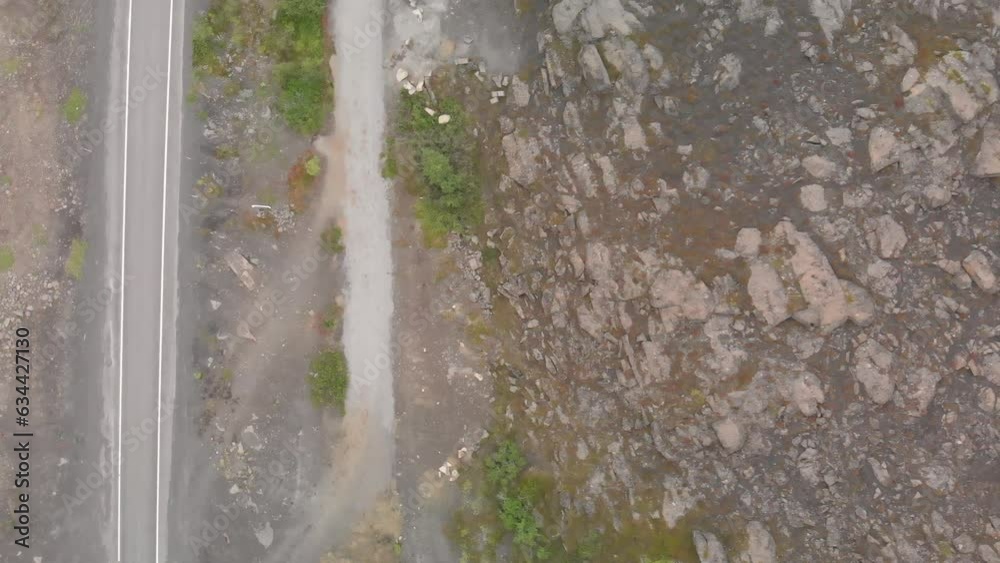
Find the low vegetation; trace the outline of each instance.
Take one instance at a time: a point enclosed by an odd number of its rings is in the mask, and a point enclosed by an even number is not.
[[[265,42],[265,49],[276,58],[275,79],[279,89],[277,109],[290,127],[299,133],[311,135],[319,133],[332,106],[333,98],[333,85],[330,78],[328,62],[330,51],[324,29],[327,0],[279,0],[272,29]]]
[[[388,147],[383,167],[383,175],[390,178],[402,173],[406,182],[413,187],[420,198],[416,211],[429,244],[441,243],[447,234],[467,232],[482,222],[481,190],[475,142],[468,133],[469,119],[458,101],[446,99],[434,103],[426,93],[408,94],[404,92],[401,96],[397,126],[397,141]],[[410,169],[400,169],[400,163],[413,163]],[[445,124],[439,121],[441,115],[447,115],[449,119]],[[427,112],[426,108],[434,109],[434,116]]]
[[[321,233],[321,245],[324,251],[332,255],[339,254],[345,250],[342,240],[342,231],[340,227],[336,225],[331,225]]]
[[[308,378],[311,398],[314,404],[319,407],[335,407],[344,411],[349,379],[346,358],[341,350],[326,350],[314,358],[310,365],[310,371]]]
[[[74,87],[70,92],[63,104],[62,111],[65,118],[69,123],[74,124],[78,123],[86,113],[87,105],[87,98],[85,93],[78,87]]]
[[[12,249],[7,246],[0,246],[0,273],[10,270],[14,266],[15,258]]]
[[[343,307],[339,304],[335,302],[330,305],[330,306],[324,314],[322,318],[322,326],[325,331],[332,331],[338,328],[338,327],[342,321],[343,315]]]
[[[65,264],[65,272],[73,279],[78,280],[82,278],[88,245],[86,242],[80,239],[74,239],[71,244],[70,253]]]
[[[497,443],[480,468],[464,478],[462,486],[466,499],[464,510],[457,514],[455,528],[457,541],[463,552],[463,560],[478,561],[494,550],[501,543],[507,541],[513,544],[517,556],[513,561],[547,561],[552,559],[553,553],[539,518],[543,497],[547,492],[547,480],[538,472],[532,471],[518,443],[510,438]]]
[[[325,33],[326,0],[278,0],[273,12],[259,1],[215,0],[209,9],[195,19],[192,34],[192,64],[198,78],[230,76],[231,69],[227,66],[240,61],[252,50],[272,58],[277,111],[291,128],[300,134],[315,135],[322,129],[333,102],[333,86],[329,71],[328,59],[332,51]],[[232,95],[239,91],[239,85],[235,82],[228,85]]]

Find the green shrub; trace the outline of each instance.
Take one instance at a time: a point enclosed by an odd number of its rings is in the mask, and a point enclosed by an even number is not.
[[[317,407],[334,406],[342,410],[344,409],[349,381],[347,363],[343,352],[336,350],[327,350],[315,357],[310,365],[309,383],[311,399]]]
[[[321,236],[321,243],[323,250],[332,255],[342,253],[345,249],[342,240],[342,230],[337,225],[333,225],[324,230]]]
[[[0,246],[0,273],[5,272],[13,267],[15,262],[15,258],[12,249],[7,246]]]
[[[195,19],[192,32],[192,64],[196,71],[202,71],[220,75],[221,63],[219,59],[219,53],[222,47],[218,31],[213,27],[211,18],[209,14],[205,14]]]
[[[383,176],[394,177],[398,171],[398,159],[394,152],[404,152],[416,166],[409,177],[414,181],[421,199],[415,211],[428,241],[432,245],[442,241],[447,234],[464,232],[480,223],[482,218],[481,189],[477,180],[476,144],[467,131],[468,119],[462,107],[454,100],[444,100],[434,104],[425,92],[412,95],[402,93],[398,120],[399,140],[388,146],[383,168]],[[446,124],[438,124],[438,117],[445,113],[452,119]],[[437,107],[437,114],[433,116],[426,112],[425,107]]]
[[[312,135],[320,132],[332,107],[333,92],[328,69],[325,64],[290,62],[279,65],[276,71],[276,80],[279,90],[277,105],[278,111],[293,130],[304,135]]]
[[[519,494],[503,496],[500,500],[500,518],[505,528],[513,534],[514,543],[534,552],[542,542],[544,538],[534,514],[533,506],[530,500]]]
[[[305,163],[305,170],[308,175],[312,177],[316,177],[321,173],[322,169],[322,162],[319,156],[313,154]]]
[[[265,48],[278,62],[275,73],[278,90],[278,111],[293,130],[303,134],[312,135],[320,132],[332,107],[333,97],[333,86],[329,73],[327,41],[323,30],[327,0],[280,0],[271,31],[265,41]]]
[[[82,276],[88,245],[85,241],[78,239],[74,239],[71,244],[70,253],[65,265],[65,270],[67,274],[75,280],[79,280]]]
[[[74,87],[65,101],[62,107],[64,117],[72,124],[78,123],[83,117],[86,111],[87,105],[87,98],[84,92],[79,87]]]
[[[517,479],[521,473],[527,466],[527,462],[518,444],[514,440],[508,439],[500,443],[496,451],[486,460],[487,478],[490,483],[502,489],[510,487]]]

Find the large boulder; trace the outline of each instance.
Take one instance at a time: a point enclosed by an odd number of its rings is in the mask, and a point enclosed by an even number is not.
[[[640,29],[641,25],[636,17],[627,11],[620,0],[595,0],[583,10],[580,23],[583,30],[587,37],[592,40],[601,39],[614,32],[622,36],[627,36]]]
[[[790,259],[790,264],[800,291],[808,306],[806,318],[814,318],[822,332],[828,333],[840,327],[848,319],[847,302],[840,282],[822,251],[808,235],[800,232],[789,222],[781,222],[775,230],[781,232],[794,251]]]
[[[540,165],[538,159],[541,153],[541,149],[538,141],[535,137],[520,135],[516,132],[507,135],[502,138],[502,147],[509,166],[509,176],[520,185],[526,187],[538,179]]]
[[[581,50],[579,54],[579,61],[585,81],[592,91],[597,92],[602,92],[611,88],[611,82],[610,77],[603,60],[596,46],[587,43]]]
[[[725,549],[719,539],[712,533],[695,530],[693,533],[693,537],[697,553],[700,563],[728,563]]]
[[[865,288],[838,278],[824,253],[808,235],[799,231],[788,220],[780,222],[766,238],[765,244],[755,243],[756,247],[767,249],[749,260],[750,274],[747,289],[756,313],[770,328],[791,317],[807,326],[817,327],[824,333],[830,333],[849,320],[860,326],[866,326],[874,320],[875,305]]]
[[[984,128],[982,142],[971,172],[974,176],[983,177],[1000,177],[1000,125],[992,124]]]
[[[708,318],[713,308],[713,299],[710,291],[705,284],[696,278],[691,272],[676,270],[666,270],[657,274],[650,288],[650,300],[652,305],[666,314],[693,320],[704,320]]]
[[[750,266],[751,275],[749,279],[748,290],[752,303],[758,315],[770,326],[775,326],[792,316],[789,310],[789,300],[784,283],[775,268],[765,260],[754,260]]]
[[[750,563],[775,563],[777,558],[775,541],[765,526],[760,521],[751,521],[746,527],[748,543],[748,553]]]

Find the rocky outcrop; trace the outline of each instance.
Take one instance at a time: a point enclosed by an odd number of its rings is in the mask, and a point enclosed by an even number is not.
[[[990,124],[983,130],[982,142],[971,171],[974,176],[983,177],[1000,177],[1000,125],[996,124]]]
[[[777,560],[776,545],[773,538],[765,526],[760,521],[751,521],[746,528],[748,543],[748,548],[747,553],[750,563],[775,563]]]
[[[788,295],[781,277],[772,265],[767,260],[754,260],[749,267],[751,272],[748,284],[748,290],[753,306],[768,326],[775,326],[792,316],[791,315]]]
[[[698,531],[693,531],[693,537],[697,553],[700,563],[728,563],[728,559],[726,555],[725,549],[719,539],[713,533]]]
[[[532,136],[520,135],[515,132],[502,137],[502,146],[509,168],[509,176],[520,185],[525,187],[535,182],[539,175],[540,165],[538,160],[541,153],[541,148],[537,139]]]
[[[750,274],[747,290],[755,310],[768,326],[773,327],[791,317],[808,326],[817,326],[823,334],[831,332],[849,320],[861,326],[870,325],[875,313],[874,303],[864,288],[845,280],[838,279],[824,254],[809,236],[799,231],[789,222],[785,221],[776,226],[767,241],[768,252],[749,262]]]
[[[581,49],[579,56],[579,61],[585,81],[591,90],[598,93],[606,91],[611,88],[611,82],[610,77],[603,60],[596,46],[588,44]]]

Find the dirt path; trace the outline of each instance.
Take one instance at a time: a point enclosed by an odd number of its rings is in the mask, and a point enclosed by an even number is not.
[[[362,0],[342,0],[335,2],[332,17],[339,56],[330,63],[337,87],[334,136],[316,143],[330,164],[322,203],[323,209],[339,208],[346,250],[346,299],[343,343],[351,378],[341,439],[332,455],[332,467],[305,512],[310,515],[311,529],[301,537],[289,536],[272,549],[268,561],[311,560],[317,547],[341,542],[351,530],[373,510],[380,495],[390,489],[394,446],[394,412],[390,341],[393,306],[388,187],[378,171],[385,124],[383,53],[380,26],[371,24],[378,6]],[[360,48],[354,38],[361,28],[370,40]]]

